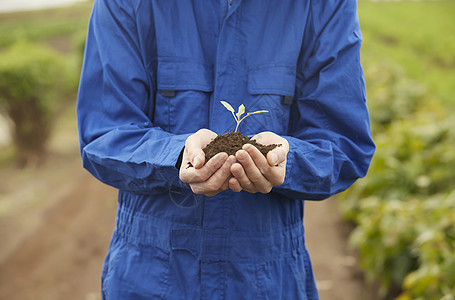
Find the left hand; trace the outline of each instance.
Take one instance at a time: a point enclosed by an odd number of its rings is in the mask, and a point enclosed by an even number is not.
[[[202,129],[187,138],[183,155],[179,176],[181,181],[189,184],[190,187],[195,194],[203,194],[210,197],[228,189],[228,182],[231,175],[230,168],[236,160],[234,156],[229,156],[225,153],[219,153],[205,163],[205,155],[202,149],[212,140],[217,136],[217,134],[207,129]],[[187,167],[190,162],[194,167]]]
[[[289,142],[284,138],[271,132],[263,132],[251,137],[258,142],[265,145],[272,144],[281,144],[281,146],[277,147],[269,152],[266,157],[255,147],[250,144],[244,145],[242,149],[238,151],[235,156],[238,161],[231,166],[231,172],[233,176],[229,181],[229,188],[235,192],[239,192],[243,190],[253,193],[259,192],[264,194],[269,193],[274,186],[282,184],[284,182],[286,171],[287,155],[289,151]]]

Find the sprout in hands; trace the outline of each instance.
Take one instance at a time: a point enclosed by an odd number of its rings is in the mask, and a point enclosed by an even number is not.
[[[245,107],[242,103],[238,108],[238,112],[236,114],[234,109],[231,105],[225,101],[220,101],[223,106],[232,113],[233,116],[237,124],[234,132],[237,132],[239,126],[242,121],[247,117],[254,114],[264,113],[268,113],[270,111],[264,110],[257,111],[253,112],[248,112],[245,116],[241,118],[241,117],[245,112]]]

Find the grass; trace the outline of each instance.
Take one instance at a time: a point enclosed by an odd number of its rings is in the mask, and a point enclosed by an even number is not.
[[[363,50],[363,64],[367,66],[370,60],[390,60],[400,65],[404,70],[406,75],[426,86],[431,95],[449,105],[455,107],[455,11],[455,1],[424,2],[406,1],[398,2],[390,1],[382,2],[360,1],[358,6],[359,10],[359,16],[364,39]]]

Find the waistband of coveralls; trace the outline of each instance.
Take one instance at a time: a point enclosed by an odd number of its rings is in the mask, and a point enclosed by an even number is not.
[[[253,261],[275,259],[304,251],[305,245],[303,224],[299,223],[289,227],[283,227],[280,231],[260,232],[245,232],[222,230],[208,230],[197,227],[187,226],[139,213],[133,213],[121,207],[117,214],[117,224],[116,231],[118,235],[124,238],[129,242],[142,247],[155,246],[167,251],[188,251],[196,258],[206,261]]]

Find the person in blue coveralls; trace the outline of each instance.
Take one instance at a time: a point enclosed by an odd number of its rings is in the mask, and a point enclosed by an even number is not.
[[[365,176],[375,149],[371,136],[363,73],[360,61],[361,34],[357,16],[356,0],[210,0],[95,0],[89,26],[77,108],[78,125],[83,166],[97,178],[119,190],[116,226],[102,271],[102,299],[319,299],[310,259],[305,244],[303,221],[305,201],[324,199],[346,189],[358,178]],[[206,162],[202,148],[217,135],[233,131],[236,122],[219,101],[224,100],[236,107],[243,103],[247,111],[266,110],[270,111],[247,118],[240,124],[240,131],[263,144],[282,144],[263,157],[254,146],[247,145],[232,156],[222,152]]]

